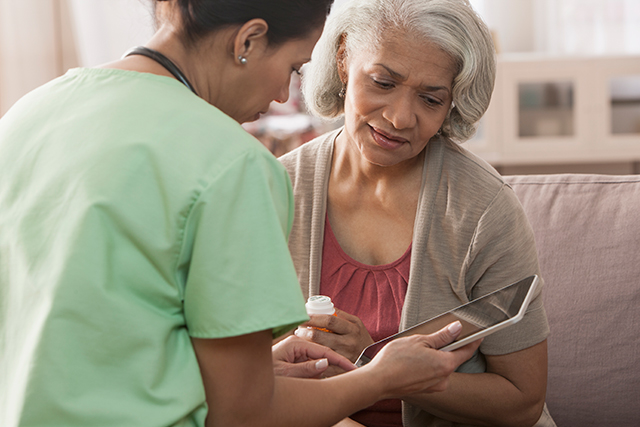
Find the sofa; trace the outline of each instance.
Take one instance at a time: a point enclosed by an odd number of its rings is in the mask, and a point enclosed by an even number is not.
[[[563,174],[504,176],[507,183],[514,189],[524,208],[535,234],[542,276],[544,280],[543,296],[551,329],[548,345],[549,358],[547,400],[549,410],[559,427],[640,427],[640,175],[623,176]]]

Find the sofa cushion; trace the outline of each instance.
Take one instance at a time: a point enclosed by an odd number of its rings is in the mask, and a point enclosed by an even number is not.
[[[558,426],[566,427],[613,426],[640,427],[640,175],[617,176],[568,174],[554,175],[506,176],[506,180],[516,192],[534,229],[542,274],[545,284],[543,296],[550,324],[547,405]]]

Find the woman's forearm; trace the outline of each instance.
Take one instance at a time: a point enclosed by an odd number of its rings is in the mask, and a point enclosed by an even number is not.
[[[451,376],[448,389],[442,393],[406,395],[404,400],[419,407],[432,414],[445,419],[466,424],[500,426],[520,426],[535,425],[543,410],[546,391],[547,363],[547,345],[546,340],[527,349],[501,356],[486,356],[487,366],[487,373],[469,374],[455,373]]]
[[[453,373],[449,380],[449,386],[446,391],[439,393],[421,393],[403,398],[406,402],[416,406],[438,417],[459,423],[483,426],[515,426],[522,427],[535,424],[539,417],[544,399],[540,402],[532,401],[505,378],[491,373],[471,374]]]

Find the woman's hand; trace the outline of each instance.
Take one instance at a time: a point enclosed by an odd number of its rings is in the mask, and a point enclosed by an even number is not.
[[[274,373],[279,376],[284,376],[306,378],[317,378],[327,370],[330,366],[339,368],[342,371],[348,371],[357,368],[349,360],[328,348],[302,339],[294,336],[290,336],[276,344],[272,348]]]
[[[374,342],[365,327],[362,321],[357,317],[341,310],[336,310],[336,315],[311,315],[311,320],[303,324],[296,329],[295,335],[308,341],[320,344],[330,348],[346,357],[354,363],[365,348]],[[331,332],[323,331],[315,328],[322,328]]]

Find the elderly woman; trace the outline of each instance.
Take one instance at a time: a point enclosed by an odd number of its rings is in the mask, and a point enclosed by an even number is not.
[[[489,105],[495,77],[494,49],[489,31],[466,0],[352,0],[330,17],[309,65],[303,70],[303,92],[310,109],[322,118],[344,117],[344,127],[315,139],[281,158],[292,178],[296,208],[293,229],[289,244],[304,293],[330,295],[339,309],[336,316],[315,316],[295,334],[330,347],[354,360],[366,345],[539,271],[533,234],[516,196],[491,166],[457,144],[468,139]],[[352,417],[366,426],[422,426],[473,425],[554,426],[545,406],[548,325],[540,294],[536,296],[522,322],[484,339],[479,351],[451,377],[451,387],[443,393],[406,395],[399,401],[384,401]]]
[[[399,341],[376,362],[357,371],[345,358],[295,337],[272,347],[272,338],[308,319],[287,245],[293,206],[290,181],[282,165],[239,125],[264,113],[272,100],[286,102],[290,76],[307,62],[322,30],[332,0],[156,0],[159,29],[146,46],[134,49],[123,59],[93,69],[75,69],[25,96],[0,121],[0,426],[247,426],[328,426],[384,397],[445,389],[448,375],[475,351],[474,345],[450,354],[434,350],[458,336],[459,324],[434,336]],[[299,373],[296,364],[323,357],[354,371],[323,381],[275,375]],[[311,376],[322,371],[328,361],[311,362]]]

